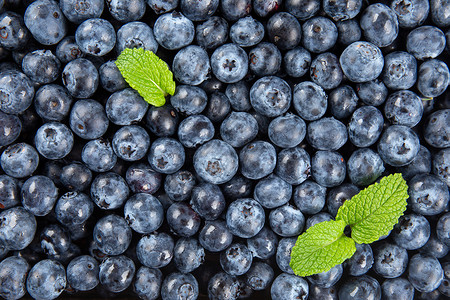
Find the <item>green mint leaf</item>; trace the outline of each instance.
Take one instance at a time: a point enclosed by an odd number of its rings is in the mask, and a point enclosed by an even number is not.
[[[339,209],[335,220],[343,220],[346,224],[350,225],[352,231],[351,236],[355,242],[360,244],[364,243],[367,244],[376,241],[382,236],[388,234],[406,209],[408,196],[407,192],[408,186],[400,173],[396,173],[383,178],[379,183],[372,184],[343,204]]]
[[[306,232],[299,236],[296,243],[291,252],[291,257],[290,266],[296,275],[301,276],[308,276],[330,270],[333,267],[341,263],[352,256],[356,250],[355,243],[352,239],[344,235],[344,229],[346,224],[343,220],[337,221],[327,221],[319,223],[309,228]]]
[[[175,84],[172,73],[169,69],[166,63],[157,56],[151,51],[140,48],[131,49],[127,48],[122,51],[115,63],[126,81],[132,88],[138,91],[145,101],[155,106],[161,106],[165,104],[165,98],[168,94],[173,95],[175,91]]]

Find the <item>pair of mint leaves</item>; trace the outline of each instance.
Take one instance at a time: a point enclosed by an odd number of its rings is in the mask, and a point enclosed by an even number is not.
[[[306,232],[299,236],[297,241],[291,252],[290,266],[296,275],[304,277],[324,272],[352,257],[356,250],[355,243],[362,244],[368,244],[378,240],[382,235],[387,235],[403,214],[406,209],[408,196],[407,191],[408,187],[400,172],[383,178],[379,182],[371,185],[345,202],[339,209],[335,221],[327,221],[319,223],[309,228]],[[351,238],[345,235],[344,230],[349,225],[351,229]]]
[[[125,48],[118,57],[115,63],[127,83],[141,95],[145,101],[154,106],[163,106],[165,103],[165,98],[168,94],[173,95],[175,92],[175,84],[172,72],[169,70],[168,65],[151,51],[140,48],[132,48],[134,49]]]

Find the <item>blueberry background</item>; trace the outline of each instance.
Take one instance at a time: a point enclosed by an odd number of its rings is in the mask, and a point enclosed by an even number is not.
[[[445,299],[450,296],[450,215],[449,210],[450,150],[450,19],[443,12],[450,10],[450,2],[441,0],[197,0],[59,0],[0,0],[0,296],[7,298],[109,298],[188,299],[266,299],[410,299]],[[318,222],[333,219],[342,203],[382,176],[401,171],[409,186],[408,208],[390,234],[371,245],[358,246],[354,257],[329,271],[304,278],[296,277],[289,266],[290,251],[300,233]],[[176,92],[162,108],[148,105],[124,80],[113,62],[124,47],[143,47],[154,52],[170,66],[177,84]],[[44,286],[37,284],[36,275],[49,282]],[[79,276],[87,276],[85,282],[79,282]],[[15,217],[22,221],[14,226]]]

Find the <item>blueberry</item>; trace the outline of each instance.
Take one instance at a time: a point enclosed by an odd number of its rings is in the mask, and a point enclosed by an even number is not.
[[[163,207],[157,198],[156,198],[151,195],[143,193],[138,193],[130,197],[125,204],[124,209],[124,216],[130,227],[135,231],[139,233],[146,234],[150,233],[158,229],[161,225],[164,219],[164,212]]]
[[[348,137],[352,144],[359,147],[367,147],[373,145],[378,139],[382,133],[384,121],[382,113],[376,108],[372,106],[363,106],[355,110],[349,122],[348,127]]]
[[[424,292],[430,292],[438,288],[441,283],[443,279],[443,270],[441,265],[437,259],[431,256],[426,255],[422,254],[415,254],[410,260],[409,264],[408,273],[408,279],[413,286],[417,291]]]
[[[178,137],[180,141],[185,147],[192,148],[205,143],[213,138],[215,131],[214,127],[210,120],[206,116],[202,115],[193,115],[183,120],[180,124],[178,128]]]
[[[140,298],[150,300],[156,300],[159,296],[163,278],[162,272],[158,269],[154,269],[143,266],[141,266],[136,273],[134,284],[133,282],[134,291]]]
[[[98,72],[93,63],[85,58],[78,58],[73,60],[66,64],[61,75],[63,85],[64,85],[72,96],[78,98],[87,98],[92,96],[95,92],[97,90],[99,78]]]
[[[450,295],[449,283],[450,275],[450,263],[447,262],[442,265],[444,272],[444,278],[442,282],[438,288],[439,292],[445,296],[449,297]]]
[[[32,241],[35,235],[37,222],[33,214],[32,214],[22,207],[18,206],[0,212],[0,243],[8,250],[21,250],[26,248]]]
[[[102,261],[99,267],[99,280],[103,287],[112,292],[115,293],[121,292],[130,286],[135,273],[135,265],[133,261],[129,258],[123,255],[109,257]]]
[[[329,102],[332,115],[337,119],[341,119],[349,117],[356,110],[358,103],[358,98],[353,88],[347,85],[343,85],[331,91],[329,98]]]
[[[439,239],[436,235],[432,234],[425,245],[421,248],[418,250],[422,253],[435,257],[439,259],[446,257],[450,249],[444,242]]]
[[[201,245],[207,250],[211,252],[219,252],[224,250],[230,246],[233,239],[233,235],[227,226],[226,222],[221,220],[215,220],[211,221],[206,221],[202,229],[200,230],[198,239]]]
[[[241,175],[236,175],[230,180],[221,186],[224,196],[228,198],[233,200],[241,198],[248,198],[253,192],[253,180],[247,178]]]
[[[60,256],[69,250],[70,244],[70,239],[64,230],[59,226],[54,224],[45,227],[41,232],[39,239],[42,250],[49,258],[55,258]]]
[[[408,202],[410,208],[416,213],[423,215],[437,215],[445,211],[448,205],[449,199],[450,198],[447,185],[435,175],[427,174],[418,174],[411,179],[408,183],[408,193],[409,197]]]
[[[184,274],[182,273],[171,273],[165,278],[162,284],[161,289],[161,295],[163,299],[171,300],[180,299],[195,299],[198,297],[199,291],[198,283],[194,276],[189,273]]]
[[[200,226],[200,216],[187,204],[183,202],[175,202],[167,209],[166,216],[166,220],[173,233],[180,236],[185,237],[190,237],[194,235],[198,230]]]
[[[28,5],[24,15],[24,23],[36,40],[43,45],[55,45],[66,35],[68,30],[65,18],[57,2],[52,0],[37,0]]]
[[[254,192],[254,197],[263,207],[271,209],[281,206],[287,203],[291,197],[292,193],[292,186],[288,183],[283,180],[279,177],[273,174],[272,174],[267,177],[259,180],[255,187]]]
[[[369,244],[361,244],[355,243],[356,251],[351,258],[350,258],[344,263],[347,269],[349,274],[353,276],[360,276],[366,273],[371,269],[374,262],[374,258],[372,249]]]
[[[93,204],[91,200],[87,195],[83,193],[73,192],[68,192],[60,197],[57,202],[55,206],[55,212],[56,218],[61,224],[70,226],[71,225],[80,225],[87,221],[92,214],[94,209]]]
[[[126,48],[142,48],[156,53],[158,49],[158,44],[153,33],[153,29],[145,23],[136,21],[124,24],[117,32],[117,36],[116,49],[119,54]]]
[[[128,85],[125,80],[122,76],[119,70],[114,61],[108,61],[100,66],[99,71],[100,83],[103,88],[109,92],[113,93],[120,90],[124,89],[128,87]]]
[[[252,7],[254,12],[259,16],[263,18],[268,16],[276,12],[281,6],[283,1],[281,0],[255,0],[253,1],[252,2]]]
[[[239,159],[241,170],[242,175],[250,179],[259,179],[264,177],[270,174],[274,169],[276,165],[276,152],[274,147],[270,143],[263,141],[254,141],[244,146],[239,154]]]
[[[193,210],[197,212],[201,217],[207,220],[213,220],[217,219],[224,210],[226,205],[225,199],[220,188],[216,185],[208,183],[202,183],[193,188],[191,197],[190,204]]]
[[[271,266],[266,263],[262,262],[255,262],[246,274],[245,276],[247,285],[252,289],[256,291],[263,290],[269,286],[273,280],[274,276],[274,272]]]
[[[117,174],[112,172],[100,174],[93,180],[90,191],[92,199],[96,205],[102,209],[109,210],[119,208],[125,201],[129,195],[129,189],[125,181],[121,176]]]
[[[145,123],[147,128],[154,134],[159,137],[165,137],[173,135],[176,133],[179,120],[178,112],[170,105],[166,104],[166,105],[159,107],[154,106],[150,106],[147,113],[145,117]],[[187,102],[186,106],[190,105]]]
[[[24,74],[16,70],[12,70],[8,71],[0,72],[0,110],[5,113],[12,114],[16,114],[23,113],[32,103],[35,92],[32,81]]]
[[[295,16],[289,13],[285,12],[278,12],[273,15],[268,21],[266,26],[267,30],[267,34],[270,41],[276,45],[280,50],[289,50],[294,48],[299,45],[302,37],[302,28]]]
[[[264,27],[261,23],[250,16],[248,16],[240,19],[231,26],[230,31],[230,38],[232,42],[242,47],[249,47],[257,45],[263,38],[265,32]]]
[[[97,261],[92,257],[88,255],[82,255],[84,256],[79,256],[72,260],[67,267],[67,281],[70,286],[76,290],[81,291],[88,291],[94,289],[98,285],[99,281],[98,277],[99,271],[99,266]],[[84,276],[80,276],[81,273]]]
[[[345,125],[341,122],[333,118],[324,118],[312,122],[308,124],[307,133],[307,139],[311,146],[317,149],[322,150],[337,150],[343,146],[347,142],[348,134]]]
[[[428,220],[424,216],[415,214],[408,214],[400,217],[398,223],[394,227],[391,235],[395,243],[404,248],[408,250],[414,250],[420,248],[425,245],[428,240],[430,236],[430,225]]]
[[[249,111],[252,107],[250,103],[249,88],[247,84],[243,80],[236,83],[228,84],[225,93],[230,101],[231,106],[233,110],[238,111]]]
[[[447,14],[449,8],[449,4],[447,1],[441,0],[433,0],[431,1],[430,2],[430,10],[433,23],[434,23],[439,26],[443,27],[447,27],[450,23],[450,18]]]
[[[43,84],[50,83],[56,80],[60,73],[61,64],[58,58],[49,50],[37,50],[28,53],[23,59],[22,62],[22,69],[25,74],[32,80],[37,83]]]
[[[221,123],[227,116],[231,110],[231,104],[229,99],[224,93],[215,91],[209,97],[208,103],[204,113],[209,120],[214,123]]]
[[[381,299],[381,288],[379,282],[374,278],[370,276],[366,275],[360,276],[347,278],[343,283],[340,288],[338,294],[340,300],[367,299]]]
[[[22,16],[14,12],[10,11],[7,11],[0,14],[0,28],[2,28],[0,31],[1,40],[0,41],[0,46],[5,49],[12,50],[17,50],[22,48],[27,45],[30,37],[30,34],[28,30],[25,26]]]
[[[205,91],[199,87],[186,85],[178,85],[176,88],[175,93],[170,99],[171,104],[177,111],[186,115],[190,115],[199,114],[206,108],[207,102],[207,95]],[[173,128],[174,132],[176,131],[176,128]],[[173,118],[173,116],[170,110],[169,111]],[[170,131],[167,128],[166,131]],[[170,108],[165,108],[167,110]]]
[[[179,3],[179,0],[148,0],[147,3],[153,11],[157,14],[162,14],[173,10],[176,9]]]
[[[14,142],[18,138],[21,133],[22,129],[22,123],[18,116],[6,114],[0,111],[0,146],[7,146]]]
[[[450,114],[450,109],[444,109],[436,111],[429,115],[428,119],[424,127],[424,138],[427,143],[432,146],[438,148],[446,148],[450,146],[449,132]]]
[[[326,94],[322,87],[315,83],[306,81],[303,81],[296,85],[295,85],[293,93],[293,104],[295,109],[299,116],[308,121],[312,121],[320,119],[326,112],[328,103]]]
[[[199,1],[195,0],[180,0],[180,7],[183,14],[188,18],[193,21],[203,21],[207,19],[214,14],[217,9],[219,5],[219,0],[203,0]]]
[[[61,0],[59,4],[61,9],[65,16],[70,22],[78,24],[88,19],[95,18],[99,18],[103,12],[104,6],[104,1],[100,0],[78,0],[74,1],[66,0]]]
[[[191,20],[187,18],[182,14],[178,12],[173,12],[164,14],[158,17],[153,27],[155,38],[159,45],[166,49],[170,50],[174,50],[182,48],[188,45],[193,41],[195,32],[195,27]]]
[[[379,155],[375,152],[369,148],[361,148],[354,151],[351,155],[347,162],[347,169],[348,175],[352,183],[359,186],[367,186],[375,182],[383,173],[385,169],[383,161]]]
[[[343,51],[340,57],[340,64],[343,72],[348,79],[353,82],[357,82],[357,83],[370,81],[376,79],[382,72],[384,64],[383,56],[380,49],[372,43],[362,41],[358,41],[351,44]]]
[[[385,107],[385,115],[391,124],[405,125],[403,126],[413,127],[418,124],[422,117],[423,111],[423,107],[421,99],[413,92],[408,90],[402,90],[394,93],[389,96],[386,102]]]
[[[121,128],[115,133],[112,142],[112,146],[116,155],[120,158],[127,161],[136,161],[142,159],[146,155],[147,151],[150,146],[150,138],[148,134],[145,129],[139,126],[135,125],[129,125]]]
[[[63,87],[59,85],[55,84],[42,85],[36,92],[34,99],[34,104],[36,112],[39,116],[45,120],[52,121],[61,121],[68,116],[73,99],[67,90]]]
[[[311,160],[311,172],[312,176],[317,183],[323,186],[328,187],[332,187],[337,186],[341,184],[345,178],[346,172],[346,167],[345,162],[342,156],[338,152],[332,151],[317,151]]]
[[[124,218],[113,214],[104,217],[99,220],[95,225],[93,232],[93,238],[95,242],[99,248],[102,252],[108,255],[118,255],[124,253],[130,245],[132,234],[131,230]]]
[[[284,149],[278,153],[278,164],[276,170],[276,174],[282,179],[290,184],[296,185],[300,184],[304,181],[310,176],[311,166],[310,157],[308,153],[302,148],[298,147]]]
[[[343,268],[341,264],[338,264],[330,269],[330,270],[309,276],[306,277],[309,282],[314,285],[320,287],[325,288],[329,288],[333,286],[339,281],[343,274]]]
[[[387,6],[381,3],[377,3],[368,6],[364,11],[361,16],[360,25],[363,31],[365,39],[379,47],[385,47],[389,45],[397,38],[398,34],[398,27],[399,25],[397,17],[393,10],[392,10]]]
[[[262,259],[267,259],[271,257],[276,254],[278,243],[278,239],[276,234],[272,230],[267,227],[263,227],[258,234],[248,239],[247,240],[247,245],[248,249],[252,252],[253,257],[256,257]]]
[[[26,180],[22,187],[21,191],[22,203],[25,208],[36,216],[44,216],[50,213],[58,197],[58,189],[50,178],[42,175],[35,175]]]
[[[142,0],[128,0],[122,1],[114,0],[106,1],[110,13],[113,18],[123,23],[127,23],[141,19],[145,13],[146,9],[146,1]]]
[[[398,168],[402,175],[405,180],[409,180],[417,174],[422,173],[430,173],[431,169],[431,155],[429,150],[423,146],[421,144],[419,151],[417,155],[411,163],[405,166],[401,167]]]
[[[220,263],[224,271],[230,275],[234,276],[241,275],[245,274],[250,268],[253,260],[253,256],[250,250],[243,244],[235,243],[228,248],[220,254]]]
[[[208,50],[213,50],[222,45],[227,41],[228,37],[228,23],[222,18],[218,16],[211,16],[204,22],[196,26],[195,37],[198,45]]]
[[[204,262],[205,256],[204,248],[200,245],[198,240],[195,238],[180,238],[176,243],[174,249],[174,255],[173,259],[176,266],[179,271],[183,273],[188,273],[193,271],[196,269]]]
[[[444,49],[446,44],[446,40],[443,32],[439,28],[432,26],[422,26],[413,30],[408,34],[406,43],[406,47],[408,52],[415,56],[416,59],[423,60],[430,58],[435,58],[442,53]]]
[[[236,174],[238,167],[238,157],[235,151],[228,143],[215,139],[206,143],[196,150],[193,160],[195,169],[198,175],[205,181],[215,184],[221,184],[228,181]]]
[[[293,114],[288,113],[284,116],[280,116],[272,120],[269,125],[268,132],[269,139],[276,145],[283,148],[290,148],[295,147],[302,142],[306,134],[306,125],[304,121],[299,117]]]
[[[362,0],[358,0],[350,2],[343,0],[334,1],[332,0],[325,0],[323,3],[323,8],[326,14],[334,20],[337,21],[342,21],[355,18],[359,13],[361,9],[362,5]]]
[[[250,69],[255,75],[260,76],[275,75],[279,70],[281,66],[282,57],[281,53],[275,45],[271,43],[263,42],[260,43],[249,52],[249,59],[250,63],[249,65]]]
[[[21,199],[20,200],[19,190],[20,182],[16,179],[7,175],[3,174],[4,175],[0,175],[0,209],[7,209],[15,206],[20,203]]]
[[[75,34],[75,38],[77,43],[82,51],[88,54],[96,56],[102,56],[110,52],[113,48],[116,42],[116,34],[114,29],[110,22],[106,20],[98,18],[92,18],[85,21],[78,26]]]
[[[56,261],[48,259],[46,259],[39,262],[33,266],[29,272],[26,284],[27,290],[31,297],[35,299],[49,299],[49,300],[57,298],[64,290],[67,284],[66,279],[66,275],[65,270],[62,264]]]
[[[383,133],[378,142],[378,153],[385,163],[394,166],[403,166],[411,163],[418,153],[420,148],[419,140],[417,134],[408,127],[401,125],[390,125]]]
[[[450,155],[450,149],[446,148],[439,151],[433,156],[432,165],[432,172],[437,176],[450,187],[450,166],[449,168],[450,163],[449,159]],[[427,167],[431,166],[428,164],[430,161],[430,155],[429,151],[425,154],[429,154],[428,155],[424,161],[427,164],[423,164]],[[424,171],[429,173],[429,167]],[[421,153],[420,150],[418,157]],[[420,157],[424,157],[422,154]],[[412,164],[415,162],[414,160]]]
[[[153,170],[148,164],[143,163],[139,163],[130,166],[126,172],[126,180],[129,187],[132,192],[137,193],[142,193],[153,194],[158,190],[161,185],[162,178],[161,174]]]
[[[274,117],[279,116],[288,110],[291,102],[292,96],[291,89],[287,82],[280,78],[275,76],[266,76],[256,81],[251,88],[250,93],[250,100],[252,105],[256,112],[268,117]]]
[[[338,298],[338,292],[335,286],[328,288],[323,288],[313,285],[310,286],[310,287],[308,299],[313,300],[337,300]]]
[[[373,268],[377,274],[381,275],[385,278],[394,278],[398,277],[405,272],[408,264],[408,254],[406,249],[400,246],[386,242],[383,242],[374,248],[374,261]]]
[[[249,198],[243,198],[234,201],[229,205],[226,214],[226,222],[228,227],[232,234],[244,238],[249,238],[254,236],[261,230],[264,225],[265,221],[265,215],[264,211],[262,207],[256,200]]]
[[[319,0],[308,0],[304,1],[292,0],[286,0],[285,2],[285,6],[287,11],[292,14],[298,19],[304,21],[309,19],[318,13],[319,10],[321,5],[321,1]]]
[[[1,165],[2,169],[6,174],[15,178],[22,178],[30,176],[33,172],[37,169],[39,161],[39,156],[37,151],[31,146],[25,143],[19,143],[8,146],[3,152],[1,156]]]
[[[417,87],[424,97],[435,97],[439,96],[444,93],[450,81],[450,75],[448,67],[445,63],[439,60],[435,59],[431,59],[421,64],[418,72]]]
[[[181,170],[173,174],[167,175],[165,179],[164,186],[164,190],[170,199],[174,201],[184,201],[190,198],[192,190],[196,184],[195,176],[190,172],[185,170]]]
[[[174,76],[181,84],[199,85],[205,80],[209,78],[210,69],[209,58],[207,53],[204,49],[199,46],[194,45],[190,45],[178,51],[173,60],[172,68]]]
[[[166,266],[172,260],[173,256],[174,242],[171,236],[165,233],[154,233],[142,237],[139,241],[136,247],[136,253],[139,260],[142,264],[148,267],[153,268],[160,268]]]
[[[208,299],[214,300],[225,299],[237,299],[240,294],[240,283],[236,277],[228,274],[224,272],[218,272],[208,280],[207,291],[208,295]]]
[[[328,212],[332,215],[336,216],[339,209],[344,203],[345,201],[349,200],[354,196],[360,192],[360,189],[356,186],[352,184],[348,183],[344,183],[329,190],[326,200],[326,204]]]
[[[338,87],[343,79],[343,74],[339,64],[338,58],[334,54],[327,52],[319,55],[312,61],[310,71],[310,76],[313,82],[319,85],[325,89],[332,89]]]
[[[285,53],[283,57],[284,68],[287,74],[292,77],[301,77],[306,74],[309,69],[311,62],[311,54],[305,49],[301,47],[297,47],[292,49]]]
[[[271,295],[272,299],[295,299],[304,300],[308,299],[309,292],[309,288],[308,284],[306,280],[300,277],[293,275],[282,273],[276,277],[272,283],[271,288]]]
[[[303,25],[302,45],[311,52],[316,53],[321,53],[326,51],[333,47],[336,42],[338,37],[338,33],[337,29],[335,25],[332,21],[327,18],[318,16],[310,19],[306,21]]]
[[[279,240],[276,252],[276,262],[281,271],[293,275],[294,273],[290,266],[291,254],[292,249],[296,242],[297,238],[295,237],[286,237],[288,238],[283,238]]]
[[[185,152],[183,147],[181,143],[174,139],[170,138],[159,138],[153,142],[149,151],[148,160],[153,169],[158,172],[165,174],[172,174],[179,170],[184,164],[185,160]]]
[[[417,78],[417,63],[414,57],[410,54],[406,52],[397,51],[399,52],[388,53],[385,58],[383,77],[383,82],[388,88],[396,90],[401,89],[408,89],[412,87],[415,83]]]
[[[35,142],[37,151],[43,156],[48,159],[60,159],[68,155],[72,149],[74,141],[73,135],[70,129],[65,125],[61,123],[57,122],[52,122],[50,123],[46,123],[37,130],[35,137]]]
[[[247,74],[248,68],[248,58],[246,52],[242,48],[235,44],[226,44],[217,48],[213,53],[210,58],[211,62],[211,68],[214,75],[221,81],[225,83],[234,83],[239,81],[244,78]]]
[[[2,282],[2,286],[0,289],[0,294],[3,298],[8,299],[19,299],[26,295],[26,280],[28,271],[30,267],[28,263],[24,258],[16,256],[11,256],[0,262],[0,281]]]
[[[410,282],[406,278],[398,277],[400,278],[388,279],[383,282],[381,286],[383,299],[390,300],[412,300],[414,297],[414,289]]]
[[[147,112],[148,104],[138,93],[138,92],[130,88],[127,88],[113,93],[108,99],[105,106],[105,111],[108,118],[111,122],[117,125],[130,125],[137,122],[141,121]]]
[[[297,208],[288,204],[279,207],[274,209],[270,212],[269,216],[269,220],[270,226],[273,231],[280,236],[285,237],[289,237],[296,236],[300,235],[303,229],[305,222],[305,218],[300,210]]]
[[[390,8],[394,11],[397,16],[400,27],[405,28],[412,28],[416,27],[420,25],[424,22],[428,15],[430,6],[429,1],[425,0],[410,0],[406,1],[402,0],[395,0],[391,2]]]
[[[221,12],[222,14],[227,20],[232,22],[237,20],[246,16],[250,13],[252,7],[251,2],[253,1],[249,0],[221,0],[220,3]]]
[[[354,19],[350,19],[344,21],[336,22],[336,26],[338,31],[338,42],[346,46],[361,39],[362,32],[358,21]]]
[[[234,147],[238,148],[243,146],[253,140],[256,136],[258,132],[258,124],[256,120],[253,116],[248,113],[244,112],[231,112],[225,119],[222,123],[220,127],[220,133],[223,140],[228,143]]]
[[[89,169],[95,172],[105,172],[111,170],[115,166],[117,161],[117,157],[109,141],[102,139],[97,139],[95,140],[90,140],[83,148],[81,155],[82,160],[86,165]]]
[[[377,79],[372,81],[357,84],[357,92],[359,97],[366,105],[377,106],[383,104],[386,99],[388,95],[388,90],[382,81]]]
[[[320,185],[313,181],[307,180],[296,187],[294,191],[293,199],[295,204],[299,209],[302,213],[307,214],[313,215],[321,211],[325,204],[326,188]]]

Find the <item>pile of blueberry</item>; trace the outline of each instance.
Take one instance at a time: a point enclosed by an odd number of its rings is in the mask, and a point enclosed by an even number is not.
[[[0,0],[0,296],[10,300],[25,297],[44,299],[75,297],[145,299],[379,299],[442,299],[450,296],[450,221],[449,202],[450,170],[450,81],[450,0],[106,0]],[[408,209],[389,235],[370,245],[358,245],[354,257],[326,272],[304,278],[295,276],[289,265],[291,250],[298,236],[315,223],[333,219],[343,202],[385,175],[401,172],[409,187]],[[176,81],[176,91],[162,107],[150,106],[124,80],[114,62],[123,49],[135,47],[151,50],[168,63]]]

